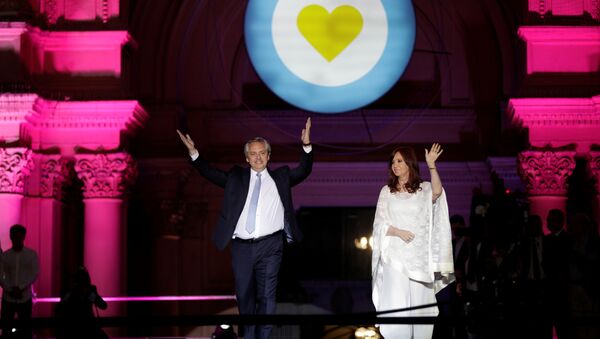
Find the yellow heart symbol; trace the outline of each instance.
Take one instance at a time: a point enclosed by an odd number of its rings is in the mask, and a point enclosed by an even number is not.
[[[302,35],[326,60],[330,62],[340,54],[344,49],[348,47],[361,31],[363,26],[363,18],[359,11],[354,7],[347,5],[340,6],[334,9],[331,15],[324,7],[317,5],[309,5],[301,10],[297,18],[297,25]]]

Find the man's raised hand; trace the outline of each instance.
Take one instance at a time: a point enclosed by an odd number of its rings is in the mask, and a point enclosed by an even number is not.
[[[189,135],[190,134],[185,134],[185,135],[180,131],[177,129],[176,131],[178,134],[181,140],[188,150],[189,154],[193,154],[197,153],[194,142]]]
[[[308,145],[311,143],[310,140],[310,134],[311,122],[311,118],[309,117],[306,122],[305,128],[303,129],[302,130],[301,138],[302,142],[304,145]]]

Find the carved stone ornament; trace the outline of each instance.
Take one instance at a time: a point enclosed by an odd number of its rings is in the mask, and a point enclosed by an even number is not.
[[[44,5],[44,12],[46,16],[47,22],[50,24],[54,24],[57,22],[58,18],[58,14],[57,1],[55,0],[45,0]]]
[[[83,182],[84,198],[122,198],[133,180],[137,172],[134,159],[127,153],[112,153],[110,154],[79,154],[74,157],[76,158],[75,169],[77,175]]]
[[[524,151],[519,154],[518,159],[518,164],[519,174],[525,183],[527,192],[531,195],[556,195],[563,196],[567,194],[568,185],[567,184],[567,178],[572,174],[575,167],[575,151]]]
[[[593,18],[597,20],[600,18],[600,0],[528,0],[529,11],[538,13],[543,19],[550,11],[553,16],[580,16],[587,12]]]
[[[596,185],[596,190],[599,194],[600,192],[600,152],[596,151],[590,151],[587,158],[588,162],[589,169],[593,174],[596,180],[595,187]]]
[[[71,175],[73,166],[71,162],[59,155],[45,155],[40,158],[41,179],[40,180],[40,197],[51,198],[61,200],[63,196],[63,188],[71,182]]]
[[[34,167],[31,150],[24,148],[0,148],[0,193],[18,193],[22,194],[24,191],[24,181],[31,173]]]

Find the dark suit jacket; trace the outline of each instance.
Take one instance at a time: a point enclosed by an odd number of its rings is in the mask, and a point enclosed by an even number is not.
[[[542,242],[543,248],[542,265],[546,279],[549,283],[566,288],[569,278],[569,262],[571,254],[571,240],[569,235],[564,229],[558,234],[548,234],[543,237]]]
[[[199,156],[192,164],[204,178],[225,189],[224,198],[218,223],[213,234],[213,241],[219,250],[223,250],[232,238],[236,225],[241,214],[249,191],[250,168],[235,166],[228,171],[223,171],[210,166],[208,162]],[[312,172],[313,152],[307,153],[302,150],[299,166],[291,169],[288,165],[273,170],[267,169],[275,183],[284,208],[284,228],[288,241],[300,241],[303,237],[296,220],[292,201],[291,188],[304,180]]]

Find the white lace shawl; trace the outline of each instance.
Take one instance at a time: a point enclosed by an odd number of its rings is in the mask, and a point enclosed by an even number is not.
[[[415,193],[391,193],[387,185],[381,189],[376,209],[373,230],[372,276],[374,304],[378,305],[378,297],[382,279],[381,272],[381,265],[388,264],[404,272],[409,278],[426,283],[433,283],[433,288],[436,293],[454,280],[454,269],[452,252],[451,233],[447,203],[444,190],[434,203],[432,199],[432,190],[430,182],[423,182],[420,190]],[[389,226],[412,231],[415,235],[415,239],[408,244],[398,237],[386,236]]]

